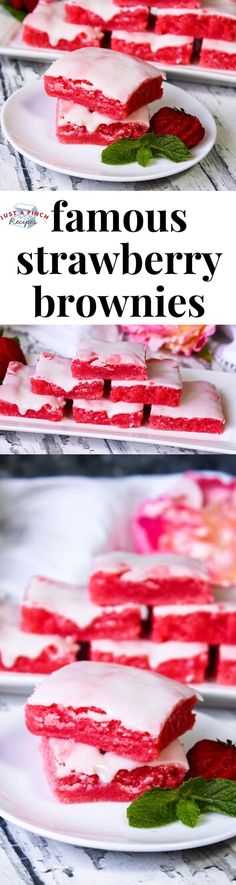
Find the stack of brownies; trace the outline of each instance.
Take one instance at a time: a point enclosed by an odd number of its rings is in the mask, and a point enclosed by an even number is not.
[[[44,352],[39,356],[35,367],[24,366],[19,363],[10,363],[0,391],[0,414],[60,421],[65,413],[69,416],[72,402],[72,413],[74,421],[83,424],[132,428],[144,425],[154,429],[193,432],[220,433],[224,430],[224,419],[219,395],[214,385],[206,381],[190,381],[182,382],[178,365],[172,358],[162,359],[148,353],[144,345],[136,342],[115,342],[95,341],[88,345],[81,345],[78,353],[73,360]]]
[[[96,801],[130,801],[149,788],[157,787],[168,788],[178,786],[187,774],[188,765],[184,750],[178,738],[194,725],[195,717],[193,709],[198,697],[193,689],[150,673],[138,671],[134,668],[84,661],[66,667],[44,680],[29,699],[25,707],[26,725],[30,732],[42,737],[41,746],[46,776],[58,800],[65,803]]]
[[[207,68],[230,70],[236,70],[236,13],[234,0],[135,0],[75,0],[68,0],[49,3],[40,0],[35,10],[25,18],[23,26],[23,41],[29,45],[56,50],[73,50],[88,46],[98,47],[102,45],[110,49],[147,61],[175,65],[199,64]]]

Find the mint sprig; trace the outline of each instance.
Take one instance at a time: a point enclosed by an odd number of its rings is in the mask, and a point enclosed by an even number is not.
[[[177,163],[185,161],[191,157],[191,152],[184,143],[178,137],[170,135],[158,136],[150,132],[138,138],[134,139],[123,138],[116,141],[104,148],[101,155],[102,163],[110,165],[120,165],[135,162],[144,167],[148,166],[152,159],[165,158]]]
[[[214,812],[236,817],[236,782],[228,779],[216,778],[206,780],[201,777],[188,779],[176,789],[163,789],[159,788],[148,790],[131,803],[127,810],[127,816],[130,827],[145,828],[158,827],[179,820],[185,825],[194,828],[202,814],[208,812]]]

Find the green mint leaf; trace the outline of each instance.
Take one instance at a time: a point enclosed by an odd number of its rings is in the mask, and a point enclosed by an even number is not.
[[[152,155],[153,157],[152,151],[150,148],[146,147],[139,147],[137,151],[136,162],[137,160],[138,164],[144,167],[148,166],[150,161],[152,160]]]
[[[194,828],[198,822],[201,812],[199,807],[196,802],[192,799],[183,799],[185,798],[179,800],[176,806],[176,813],[177,819],[187,826]]]
[[[159,788],[155,788],[145,792],[130,804],[127,810],[127,816],[130,826],[138,828],[147,828],[161,826],[173,822],[176,818],[176,803],[178,800],[179,788],[167,790]]]
[[[137,149],[141,140],[142,139],[130,139],[122,138],[104,148],[101,155],[102,163],[113,165],[119,165],[134,162],[136,159]]]
[[[200,803],[200,805],[204,804],[205,809],[225,814],[232,816],[236,816],[236,782],[228,779],[216,778],[206,780],[203,778],[199,777],[190,779],[181,785],[179,789],[180,798],[188,798],[190,797]]]
[[[153,150],[155,150],[155,157],[164,157],[176,163],[185,161],[191,157],[191,152],[186,146],[178,137],[174,136],[160,136],[156,137],[157,143],[155,149],[153,144]]]

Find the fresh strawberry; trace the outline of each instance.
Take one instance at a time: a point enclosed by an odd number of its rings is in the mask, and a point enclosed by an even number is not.
[[[225,778],[231,780],[236,781],[236,746],[230,740],[226,742],[205,739],[196,743],[189,751],[187,755],[188,761],[190,767],[189,776],[194,777],[200,776],[206,779],[217,778]]]
[[[197,117],[186,113],[185,110],[168,107],[163,107],[152,116],[150,123],[151,131],[157,136],[170,135],[178,137],[190,149],[197,145],[204,137],[205,133],[205,130]]]
[[[16,361],[21,363],[26,364],[26,360],[23,352],[20,346],[18,337],[10,338],[4,336],[0,336],[0,379],[2,380],[5,376],[8,366],[11,361]]]

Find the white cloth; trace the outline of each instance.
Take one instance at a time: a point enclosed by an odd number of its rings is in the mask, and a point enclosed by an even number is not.
[[[75,354],[80,343],[87,340],[96,339],[114,341],[119,338],[119,332],[118,327],[114,325],[107,326],[101,325],[79,326],[36,325],[32,326],[21,326],[13,328],[20,334],[24,331],[30,334],[31,339],[37,341],[45,351],[54,352],[61,356],[72,358]]]

